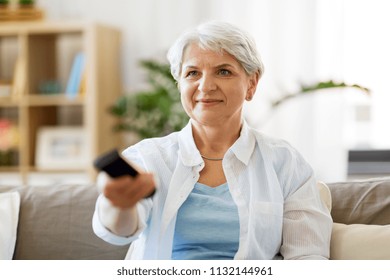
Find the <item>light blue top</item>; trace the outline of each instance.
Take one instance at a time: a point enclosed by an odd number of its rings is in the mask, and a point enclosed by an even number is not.
[[[205,185],[200,183],[196,183],[194,189],[186,200],[179,209],[177,217],[173,243],[172,259],[199,260],[233,259],[238,249],[239,237],[239,220],[237,207],[234,202],[230,193],[227,183],[214,188]]]

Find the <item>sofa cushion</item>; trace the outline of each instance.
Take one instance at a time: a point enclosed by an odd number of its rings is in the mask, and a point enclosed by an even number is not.
[[[334,222],[346,224],[370,224],[383,225],[390,224],[390,177],[385,178],[380,178],[353,182],[327,183],[332,195],[332,210],[331,212]]]
[[[52,185],[54,186],[34,187],[28,187],[20,189],[21,199],[21,203],[17,241],[15,250],[14,259],[37,259],[46,260],[53,259],[57,260],[66,259],[124,259],[128,248],[111,245],[98,238],[93,232],[92,227],[92,217],[98,193],[94,186],[76,185]]]
[[[390,260],[390,225],[369,225],[355,224],[347,225],[339,223],[334,223],[332,232],[330,252],[330,259],[339,260],[376,260],[381,259],[386,260]]]
[[[0,193],[0,260],[11,260],[13,256],[15,246],[18,221],[20,204],[20,196],[18,192],[14,191],[12,192],[8,192]]]

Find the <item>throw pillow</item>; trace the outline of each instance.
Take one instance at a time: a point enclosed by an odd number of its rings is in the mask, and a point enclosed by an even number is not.
[[[334,183],[328,183],[332,196],[333,205],[332,206],[332,215],[334,222],[346,224],[368,224],[385,225],[390,224],[390,177],[385,178],[374,178],[362,181],[353,181]]]
[[[330,252],[330,259],[339,260],[390,260],[390,225],[376,225],[354,224],[348,225],[334,222],[332,234]]]
[[[0,260],[12,260],[14,252],[16,240],[17,233],[17,229],[19,213],[20,201],[20,196],[18,192],[9,192],[5,193],[0,193]]]

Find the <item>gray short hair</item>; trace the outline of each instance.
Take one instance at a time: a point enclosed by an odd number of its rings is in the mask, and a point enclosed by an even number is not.
[[[167,56],[171,68],[171,72],[176,81],[178,81],[181,73],[182,61],[184,51],[186,47],[192,43],[198,43],[201,48],[217,52],[225,51],[236,58],[248,75],[259,72],[259,78],[261,77],[264,71],[264,67],[254,41],[252,37],[248,33],[229,23],[214,21],[201,24],[193,30],[185,33],[176,40],[169,50]]]

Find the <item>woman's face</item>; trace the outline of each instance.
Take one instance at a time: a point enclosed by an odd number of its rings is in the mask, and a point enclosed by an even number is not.
[[[209,125],[214,125],[227,124],[231,121],[236,121],[241,122],[241,116],[243,104],[246,98],[251,99],[255,92],[258,80],[258,75],[254,74],[249,77],[239,62],[231,55],[225,52],[221,54],[208,50],[201,49],[197,44],[191,44],[184,50],[181,74],[179,80],[179,87],[181,94],[182,105],[189,116],[198,123]]]

